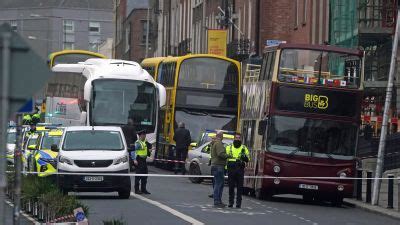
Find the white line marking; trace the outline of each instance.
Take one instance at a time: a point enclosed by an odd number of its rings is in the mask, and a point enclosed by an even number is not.
[[[135,193],[131,192],[131,196],[132,196],[148,203],[158,207],[190,223],[194,225],[203,225],[205,224],[195,219],[176,210],[159,202],[149,199],[140,195],[136,195]]]
[[[31,217],[27,214],[21,211],[20,211],[21,213],[20,214],[22,215],[30,221],[34,223],[34,224],[38,224],[36,220],[35,219]],[[14,207],[14,204],[9,201],[5,200],[6,203],[12,207]]]

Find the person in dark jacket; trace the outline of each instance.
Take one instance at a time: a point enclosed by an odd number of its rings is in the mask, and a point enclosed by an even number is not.
[[[176,163],[175,168],[175,174],[176,174],[181,170],[183,175],[184,173],[185,175],[185,166],[184,162],[186,159],[188,153],[188,149],[190,145],[191,141],[191,138],[189,130],[185,128],[185,124],[181,121],[178,126],[178,129],[175,131],[173,139],[176,143],[176,160],[181,161]]]
[[[127,146],[128,146],[128,150],[131,156],[131,152],[135,150],[134,147],[137,140],[137,137],[136,130],[133,124],[133,120],[132,118],[128,118],[128,124],[123,126],[122,128],[122,132],[123,131]],[[131,158],[130,162],[131,167],[133,167],[133,162],[132,157],[129,158]]]

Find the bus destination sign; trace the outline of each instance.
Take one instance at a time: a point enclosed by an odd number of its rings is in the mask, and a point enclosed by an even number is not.
[[[299,112],[306,113],[313,113],[330,115],[339,116],[352,117],[356,116],[357,111],[354,107],[354,105],[357,105],[358,98],[356,93],[352,92],[337,91],[333,90],[309,89],[299,87],[279,86],[277,93],[277,97],[275,101],[275,106],[276,110],[287,111]]]

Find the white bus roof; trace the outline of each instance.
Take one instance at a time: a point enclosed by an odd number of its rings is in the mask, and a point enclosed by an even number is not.
[[[121,60],[115,59],[106,59],[92,58],[77,64],[58,64],[53,67],[51,71],[58,72],[63,72],[80,73],[88,79],[107,78],[129,79],[136,80],[144,80],[150,82],[154,82],[153,77],[137,63],[132,61]]]

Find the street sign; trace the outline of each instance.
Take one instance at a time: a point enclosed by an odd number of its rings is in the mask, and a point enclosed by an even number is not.
[[[286,43],[286,41],[278,40],[266,40],[265,45],[268,46],[274,46],[278,45],[282,43]]]
[[[32,113],[34,110],[34,105],[32,97],[31,99],[26,102],[17,112],[18,113]]]
[[[9,91],[8,95],[10,102],[10,108],[9,110],[10,114],[17,112],[26,102],[30,100],[35,93],[42,88],[47,80],[51,76],[51,72],[48,67],[45,60],[35,53],[19,34],[13,31],[11,27],[7,24],[2,24],[0,27],[0,50],[3,50],[3,34],[7,33],[11,34],[10,43],[10,58],[9,65],[3,65],[3,54],[0,54],[0,67],[9,66],[9,85],[8,83]],[[3,79],[0,79],[0,88],[3,84]]]

